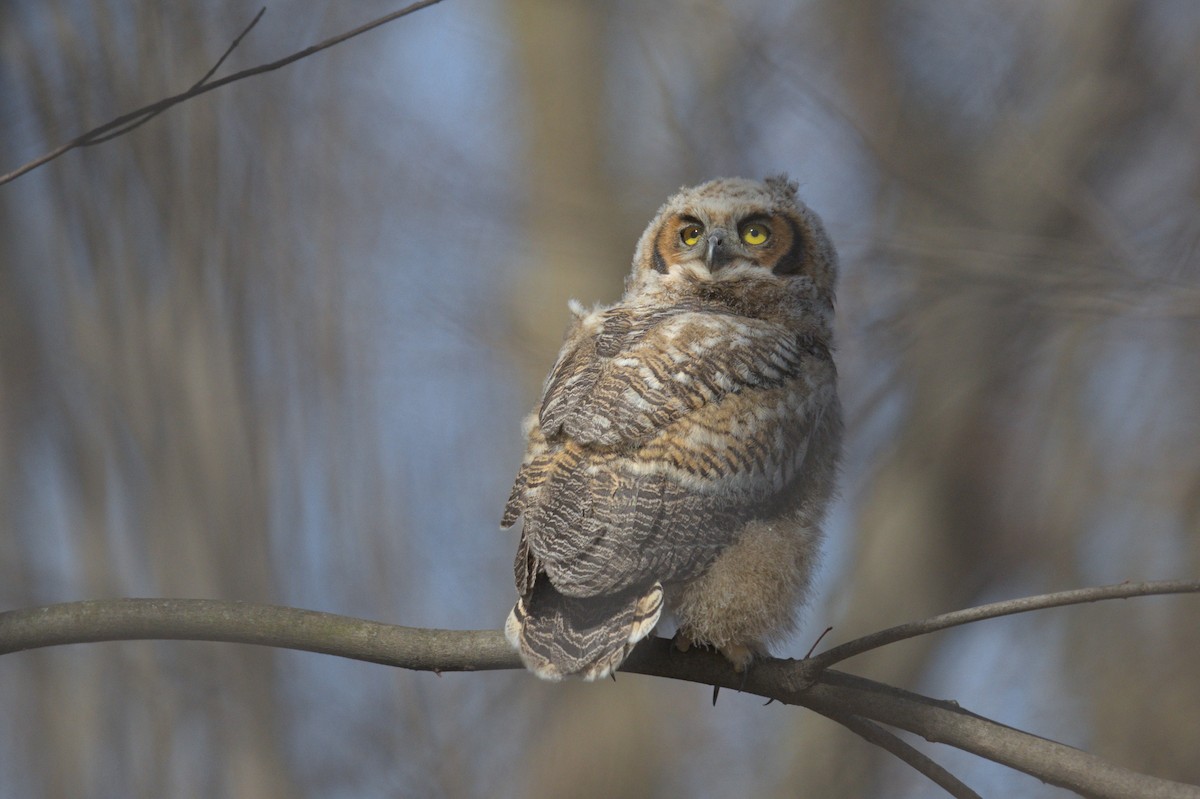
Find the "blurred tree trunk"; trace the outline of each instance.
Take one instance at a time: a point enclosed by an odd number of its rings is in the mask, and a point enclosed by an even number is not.
[[[297,335],[286,322],[314,294],[287,274],[303,266],[282,235],[275,254],[253,247],[263,217],[264,163],[236,145],[231,116],[271,130],[290,125],[288,109],[231,91],[190,103],[112,143],[78,152],[0,189],[0,240],[6,241],[0,272],[0,357],[0,446],[6,538],[24,557],[4,560],[3,605],[9,607],[88,597],[163,595],[270,600],[277,597],[267,535],[274,468],[263,456],[277,436],[281,405],[252,359],[266,338]],[[281,746],[275,654],[253,648],[131,645],[33,653],[4,664],[10,678],[37,688],[20,701],[33,779],[47,796],[122,795],[134,785],[139,796],[297,796]],[[6,167],[57,144],[86,127],[192,84],[228,44],[230,14],[192,4],[113,9],[60,2],[38,10],[11,8],[0,16],[36,13],[52,23],[38,38],[5,37],[7,74],[29,81],[2,110],[27,133],[0,149]],[[256,300],[271,296],[289,315],[271,317]],[[311,307],[314,317],[337,310]],[[337,350],[323,341],[313,351]],[[248,101],[257,113],[239,112]]]
[[[528,261],[511,296],[516,335],[535,355],[525,360],[532,370],[525,378],[532,398],[552,364],[568,323],[567,300],[573,298],[587,305],[616,300],[631,261],[634,242],[620,240],[620,220],[607,167],[609,145],[605,6],[585,0],[550,2],[543,0],[509,0],[508,13],[524,95],[524,171],[528,187],[521,245]],[[524,786],[522,795],[533,797],[600,797],[644,794],[652,788],[661,753],[660,722],[650,713],[655,686],[642,680],[624,679],[620,696],[579,685],[545,686],[522,683],[532,739],[517,770]]]
[[[569,319],[565,301],[575,298],[587,305],[615,300],[622,290],[621,277],[629,270],[634,242],[622,240],[608,167],[609,143],[605,31],[607,14],[603,6],[583,0],[550,3],[543,0],[509,0],[508,11],[522,88],[525,151],[523,163],[527,189],[521,248],[528,263],[512,295],[515,330],[539,355],[528,360],[534,372],[527,377],[531,385],[538,385],[551,366]]]

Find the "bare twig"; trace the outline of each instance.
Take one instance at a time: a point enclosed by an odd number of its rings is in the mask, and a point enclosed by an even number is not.
[[[844,726],[869,742],[886,750],[928,778],[956,799],[982,799],[982,797],[944,768],[930,758],[895,735],[872,722],[851,714],[839,713],[826,713],[827,717]]]
[[[239,80],[276,70],[399,18],[437,3],[442,0],[421,0],[406,7],[275,61],[244,70],[212,82],[206,82],[263,14],[262,10],[203,79],[186,91],[163,99],[118,117],[79,136],[6,174],[0,176],[0,185],[10,182],[74,149],[106,141],[139,126],[160,113],[182,102]]]
[[[1175,581],[1127,582],[1114,585],[1079,589],[998,602],[944,614],[927,619],[895,626],[845,643],[817,655],[811,659],[816,668],[825,668],[864,652],[906,639],[982,620],[1055,607],[1142,596],[1184,593],[1200,593],[1200,581],[1179,580]]]
[[[207,80],[214,74],[243,39],[257,24],[266,11],[265,5],[259,11],[245,29],[234,40],[218,60],[189,91],[193,91],[204,85]],[[164,111],[166,107],[150,112],[119,129],[102,136],[85,141],[79,146],[92,146],[107,142],[127,133],[151,120]]]
[[[192,88],[194,89],[204,85],[215,73],[229,56],[237,47],[245,36],[255,27],[266,11],[265,5],[259,11],[244,30],[238,35],[214,65],[209,70]]]

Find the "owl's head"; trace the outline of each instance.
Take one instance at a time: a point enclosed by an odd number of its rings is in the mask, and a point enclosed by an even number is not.
[[[627,294],[706,284],[726,285],[732,289],[735,284],[772,285],[789,293],[832,304],[837,258],[818,216],[796,198],[797,185],[782,175],[760,181],[726,177],[683,189],[668,199],[643,233],[636,248]]]

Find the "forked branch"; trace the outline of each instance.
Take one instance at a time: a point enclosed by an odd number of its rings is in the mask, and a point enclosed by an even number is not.
[[[1200,787],[1155,778],[1117,766],[1080,750],[1008,727],[944,702],[825,668],[820,655],[806,660],[763,659],[744,676],[733,672],[725,658],[704,651],[678,652],[667,639],[656,638],[639,645],[622,667],[623,671],[685,680],[737,690],[816,710],[885,747],[956,796],[973,796],[969,789],[930,760],[877,726],[881,723],[968,751],[1086,796],[1119,799],[1200,799]],[[213,600],[125,599],[77,602],[0,613],[0,654],[71,643],[144,639],[216,641],[262,645],[310,651],[416,670],[440,672],[521,668],[519,661],[497,630],[458,631],[410,628],[300,609]],[[1200,582],[1171,581],[1102,587],[998,603],[888,630],[829,651],[845,657],[874,646],[976,620],[1047,607],[1151,594],[1200,592]]]
[[[884,749],[935,783],[955,799],[983,799],[980,796],[943,767],[924,754],[878,724],[853,714],[827,712],[823,714],[849,729],[867,741]]]

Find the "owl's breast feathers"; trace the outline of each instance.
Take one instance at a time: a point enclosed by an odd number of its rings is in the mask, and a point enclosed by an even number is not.
[[[501,523],[505,528],[525,517],[515,565],[520,600],[505,628],[528,666],[548,679],[576,673],[590,679],[606,676],[655,625],[662,606],[662,586],[700,575],[748,522],[788,512],[801,500],[794,488],[812,435],[820,435],[826,411],[836,406],[833,366],[826,343],[787,324],[707,309],[692,303],[650,309],[627,303],[580,318],[548,379],[539,412],[527,423],[529,445]]]

